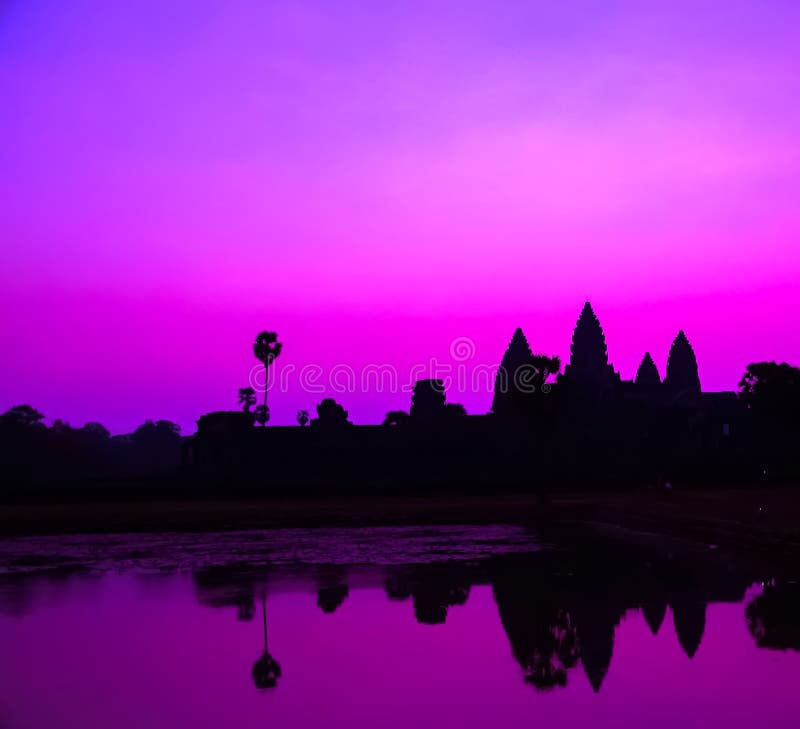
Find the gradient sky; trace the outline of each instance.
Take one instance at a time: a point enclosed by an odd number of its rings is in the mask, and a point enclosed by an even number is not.
[[[611,360],[624,377],[632,377],[645,349],[651,351],[663,376],[670,341],[681,327],[695,346],[705,389],[732,389],[749,361],[772,358],[800,364],[797,306],[800,271],[800,66],[797,55],[800,3],[763,0],[436,2],[210,2],[0,0],[0,370],[0,410],[23,401],[77,426],[91,419],[125,432],[149,417],[174,419],[189,433],[201,413],[235,406],[236,390],[248,383],[253,338],[260,329],[277,329],[285,346],[278,366],[395,364],[402,374],[433,357],[447,363],[452,339],[467,336],[475,343],[474,363],[497,364],[516,326],[523,326],[533,349],[567,356],[572,327],[585,298],[592,301],[606,332]],[[377,422],[388,409],[408,406],[408,393],[336,393],[356,422]],[[321,397],[293,385],[270,396],[274,423],[291,422],[298,407],[312,410]],[[486,391],[452,393],[471,412],[485,412],[492,400]]]

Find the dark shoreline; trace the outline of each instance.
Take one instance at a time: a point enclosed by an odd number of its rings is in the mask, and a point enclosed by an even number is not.
[[[309,496],[301,498],[240,496],[236,498],[208,495],[204,497],[183,498],[172,493],[157,499],[61,500],[0,504],[0,535],[15,535],[168,531],[222,531],[255,529],[453,524],[530,523],[542,518],[543,510],[539,497],[528,495],[510,495],[364,496],[360,495],[329,497]]]
[[[555,495],[543,504],[539,496],[526,494],[471,495],[311,497],[301,499],[277,498],[228,498],[186,499],[166,497],[158,500],[56,501],[0,504],[0,537],[92,533],[155,532],[208,532],[295,527],[340,527],[502,523],[539,526],[579,523],[593,529],[620,530],[657,537],[687,540],[713,548],[726,548],[749,555],[779,559],[783,562],[800,557],[800,487],[788,487],[765,490],[726,490]]]

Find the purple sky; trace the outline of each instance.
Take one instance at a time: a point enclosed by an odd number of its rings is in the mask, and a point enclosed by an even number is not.
[[[514,328],[522,325],[534,349],[564,355],[583,300],[591,299],[606,331],[611,360],[627,378],[649,349],[663,374],[669,343],[681,327],[695,346],[705,389],[733,389],[749,360],[800,360],[796,314],[800,257],[800,65],[797,61],[800,4],[790,1],[526,2],[205,2],[0,0],[0,335],[5,343],[0,369],[0,409],[25,401],[76,426],[94,418],[121,432],[152,416],[176,420],[190,433],[200,413],[235,406],[236,389],[248,383],[252,340],[259,329],[277,329],[285,346],[277,367],[319,365],[326,382],[334,365],[394,364],[402,382],[416,363],[449,362],[452,339],[468,336],[476,345],[470,364],[497,364]],[[408,406],[408,393],[333,392],[357,422],[375,422],[389,409]],[[291,422],[298,408],[312,409],[323,395],[307,392],[292,378],[286,391],[271,394],[273,422]],[[451,395],[474,413],[488,410],[491,395],[466,388]]]

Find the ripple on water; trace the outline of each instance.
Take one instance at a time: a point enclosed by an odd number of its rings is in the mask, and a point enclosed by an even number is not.
[[[540,550],[543,546],[532,530],[510,525],[469,526],[304,529],[211,533],[170,533],[99,535],[75,535],[15,538],[4,540],[0,552],[0,575],[77,566],[88,570],[157,571],[228,565],[242,563],[252,565],[331,564],[423,564],[442,560],[469,561],[503,555],[528,553]]]

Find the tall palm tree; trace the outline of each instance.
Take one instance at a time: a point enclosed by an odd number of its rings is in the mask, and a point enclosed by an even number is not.
[[[265,370],[265,379],[263,411],[268,417],[269,410],[267,406],[268,374],[269,368],[282,351],[282,343],[279,342],[277,333],[268,331],[263,331],[256,336],[253,348],[255,357],[264,364]],[[266,418],[262,424],[266,423]]]

